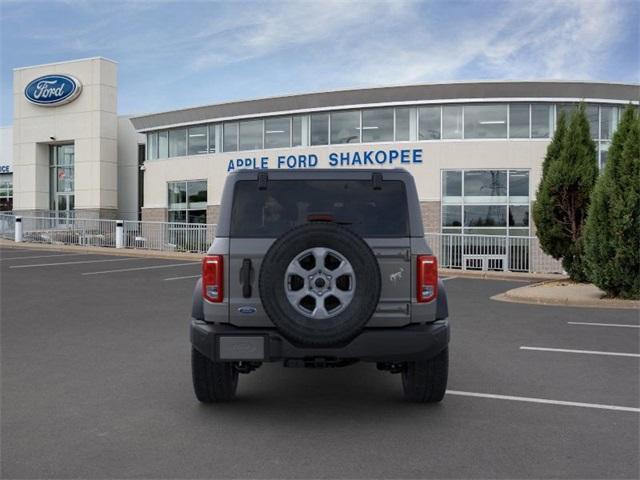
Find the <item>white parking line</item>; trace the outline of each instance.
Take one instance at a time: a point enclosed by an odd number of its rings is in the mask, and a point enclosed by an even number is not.
[[[41,264],[19,265],[8,267],[12,269],[23,268],[45,267],[49,266],[72,265],[79,264],[98,263],[111,262],[115,262],[135,260],[139,258],[133,257],[129,257],[125,258],[112,259],[90,260],[77,261],[67,262],[49,263]]]
[[[566,322],[570,325],[580,325],[595,326],[612,327],[633,328],[640,328],[640,325],[622,324],[611,324],[603,323],[581,322]]]
[[[165,278],[164,281],[172,281],[176,280],[189,279],[198,278],[202,275],[199,274],[198,275],[184,276],[177,277]]]
[[[445,281],[455,279],[459,277],[456,276],[452,276],[448,277],[444,277],[440,279],[443,281]]]
[[[106,271],[90,272],[83,273],[82,275],[94,275],[110,273],[115,273],[135,271],[165,268],[184,266],[191,265],[191,266],[200,264],[200,262],[190,262],[186,263],[163,265],[157,265],[153,266],[122,269],[110,270]]]
[[[526,397],[502,395],[471,392],[448,390],[445,392],[449,395],[453,395],[484,398],[514,401],[553,405],[568,406],[597,409],[640,413],[640,408],[621,406],[589,403],[564,401],[530,397]]]
[[[88,255],[85,253],[79,253],[75,254],[69,253],[71,254],[65,254],[43,255],[28,256],[14,257],[10,257],[0,258],[0,261],[13,260],[32,259],[41,258],[56,257],[75,256]]]
[[[634,357],[639,358],[640,354],[632,353],[615,352],[593,351],[585,350],[565,349],[553,348],[533,347],[521,346],[520,348],[521,350],[544,351],[554,352],[569,353],[587,354],[598,355],[613,356]]]

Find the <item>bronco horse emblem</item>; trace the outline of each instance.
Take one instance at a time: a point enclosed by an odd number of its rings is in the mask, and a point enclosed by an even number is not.
[[[389,276],[390,281],[394,283],[401,279],[402,277],[402,273],[404,272],[404,268],[400,268],[400,271],[394,273]]]

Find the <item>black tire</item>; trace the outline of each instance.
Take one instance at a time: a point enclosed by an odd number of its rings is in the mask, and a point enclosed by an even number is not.
[[[191,356],[192,370],[192,376],[194,391],[197,398],[200,402],[207,403],[230,401],[235,397],[238,381],[238,373],[230,362],[214,362],[202,354],[194,348],[192,348]]]
[[[348,228],[330,222],[316,222],[307,224],[291,229],[275,241],[265,255],[261,267],[259,279],[259,289],[261,301],[268,316],[283,335],[294,343],[311,346],[334,346],[347,342],[357,335],[375,312],[380,296],[381,282],[379,266],[374,254],[366,242]],[[338,252],[349,261],[353,269],[355,280],[354,293],[350,303],[339,314],[321,321],[307,317],[296,310],[287,300],[284,282],[286,269],[292,260],[303,251],[317,247],[329,248]]]
[[[448,375],[448,347],[431,359],[412,362],[408,362],[406,369],[402,373],[402,381],[405,398],[410,401],[420,403],[431,403],[440,402],[443,398],[446,391]]]

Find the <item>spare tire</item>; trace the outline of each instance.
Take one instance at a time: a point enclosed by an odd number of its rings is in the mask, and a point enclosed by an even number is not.
[[[380,297],[381,281],[378,263],[372,250],[364,240],[349,229],[334,223],[318,222],[303,225],[290,230],[275,241],[265,255],[260,269],[259,282],[260,297],[266,313],[284,336],[295,343],[313,346],[331,346],[347,342],[358,334],[374,313]]]

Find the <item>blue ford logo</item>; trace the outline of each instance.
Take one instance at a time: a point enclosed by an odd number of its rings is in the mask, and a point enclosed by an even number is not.
[[[47,75],[32,80],[26,87],[24,93],[28,101],[34,104],[45,106],[55,106],[67,103],[72,101],[80,94],[82,87],[80,82],[72,76],[64,75]]]
[[[238,308],[238,312],[242,314],[255,314],[257,310],[254,307],[250,306],[242,306]]]

